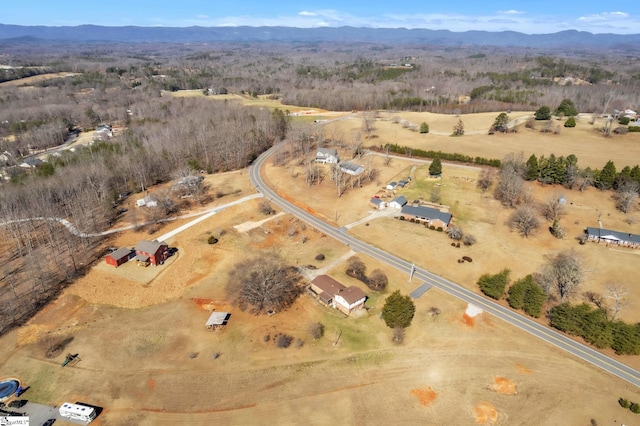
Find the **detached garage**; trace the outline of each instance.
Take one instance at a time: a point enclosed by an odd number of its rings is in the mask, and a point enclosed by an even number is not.
[[[128,261],[132,256],[132,250],[128,248],[123,247],[118,249],[106,256],[106,263],[115,267],[117,267]]]

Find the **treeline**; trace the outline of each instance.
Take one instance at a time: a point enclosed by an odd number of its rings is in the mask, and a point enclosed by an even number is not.
[[[441,151],[425,150],[412,148],[395,144],[386,144],[383,148],[371,147],[370,149],[382,152],[391,152],[395,154],[403,155],[411,157],[426,158],[439,158],[442,160],[487,166],[496,167],[500,167],[502,161],[495,159],[489,159],[477,156],[478,157],[473,157],[458,153],[445,153]]]
[[[175,177],[197,173],[201,170],[216,172],[246,167],[256,156],[284,137],[287,127],[284,112],[245,107],[235,102],[212,101],[204,98],[179,99],[173,98],[158,98],[144,104],[139,104],[127,131],[111,140],[64,153],[41,166],[36,173],[14,180],[15,184],[4,184],[1,197],[0,210],[3,275],[0,279],[0,333],[24,321],[64,285],[100,256],[101,237],[78,237],[53,218],[66,218],[81,233],[96,234],[110,227],[117,217],[118,194],[145,191],[149,186],[167,181]],[[134,212],[133,220],[140,225],[161,220],[179,209],[169,193],[156,193],[161,207],[143,212]]]
[[[572,305],[568,303],[563,303],[551,309],[549,313],[549,320],[551,326],[568,334],[579,336],[599,348],[613,348],[618,355],[640,355],[640,324],[628,324],[622,321],[610,321],[605,310],[598,308],[594,308],[584,303],[579,305]]]
[[[616,309],[610,318],[607,310],[602,306],[594,308],[587,304],[571,305],[568,301],[555,306],[548,310],[547,315],[549,325],[568,334],[581,337],[589,343],[599,348],[613,348],[618,355],[640,355],[640,324],[628,324],[615,318]],[[548,299],[556,300],[551,291],[552,287],[547,286],[544,272],[529,275],[516,281],[510,285],[510,272],[507,268],[496,274],[485,274],[480,277],[477,283],[481,291],[486,295],[496,300],[500,300],[506,296],[507,301],[512,308],[524,311],[527,315],[538,318],[543,314],[545,305]],[[558,279],[566,279],[566,271],[558,270]]]
[[[0,68],[0,83],[19,79],[34,76],[51,72],[49,68],[45,67],[19,67],[15,68]]]
[[[578,158],[572,154],[566,157],[556,157],[553,153],[547,157],[543,156],[539,158],[532,154],[526,162],[525,179],[531,181],[536,180],[544,183],[565,185],[570,189],[577,187],[583,189],[587,186],[594,186],[600,189],[618,189],[630,182],[640,183],[640,164],[632,167],[626,166],[618,173],[614,161],[609,161],[600,169],[592,169],[588,167],[584,169],[578,168]]]

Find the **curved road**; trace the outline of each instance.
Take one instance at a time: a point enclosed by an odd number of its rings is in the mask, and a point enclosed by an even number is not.
[[[566,336],[466,289],[461,286],[432,273],[416,265],[414,277],[427,283],[459,299],[472,304],[505,321],[606,371],[640,388],[640,373],[634,369],[591,348],[575,341]],[[269,199],[284,211],[295,216],[328,235],[346,244],[356,251],[362,252],[394,268],[405,271],[409,275],[413,263],[404,260],[364,242],[347,234],[345,230],[336,228],[328,224],[285,200],[266,185],[261,176],[261,169],[267,158],[280,147],[276,145],[258,158],[250,168],[249,174],[252,184]]]

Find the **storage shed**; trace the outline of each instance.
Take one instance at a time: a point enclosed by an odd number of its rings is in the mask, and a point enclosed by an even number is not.
[[[130,248],[122,247],[107,255],[105,260],[107,264],[117,267],[128,261],[132,256],[133,252]]]
[[[212,331],[224,327],[227,323],[231,313],[225,312],[219,312],[213,311],[206,323],[207,330]]]

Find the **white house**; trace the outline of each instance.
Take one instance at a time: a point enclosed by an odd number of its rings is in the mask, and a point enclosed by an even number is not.
[[[315,161],[319,163],[323,163],[336,164],[339,162],[339,157],[336,149],[330,148],[318,148],[316,155]]]
[[[362,165],[357,165],[353,163],[349,162],[344,162],[340,163],[340,170],[345,173],[356,176],[362,174],[365,170],[364,166]]]
[[[334,295],[334,298],[337,305],[337,308],[347,314],[351,314],[354,310],[359,309],[363,307],[367,297],[365,293],[359,288],[354,286],[350,286]]]
[[[370,200],[370,204],[376,209],[380,210],[385,208],[387,207],[387,203],[378,197],[372,197]]]
[[[363,308],[367,298],[366,294],[359,288],[355,286],[346,287],[342,284],[327,275],[321,275],[312,280],[310,290],[317,295],[320,301],[327,305],[339,310],[348,315],[358,309]]]
[[[0,155],[0,164],[8,164],[11,160],[12,158],[12,154],[10,152],[6,151],[5,151],[1,154]]]
[[[389,207],[400,209],[407,204],[407,200],[405,196],[401,195],[400,195],[389,202]]]
[[[394,190],[398,185],[398,183],[394,181],[388,183],[386,187],[387,190]]]
[[[155,207],[158,205],[158,201],[154,198],[149,195],[148,195],[143,198],[136,201],[136,206],[139,207],[144,207],[142,206],[151,207]]]
[[[93,135],[93,139],[96,140],[104,140],[113,136],[113,131],[111,126],[109,125],[101,125],[96,128]]]

